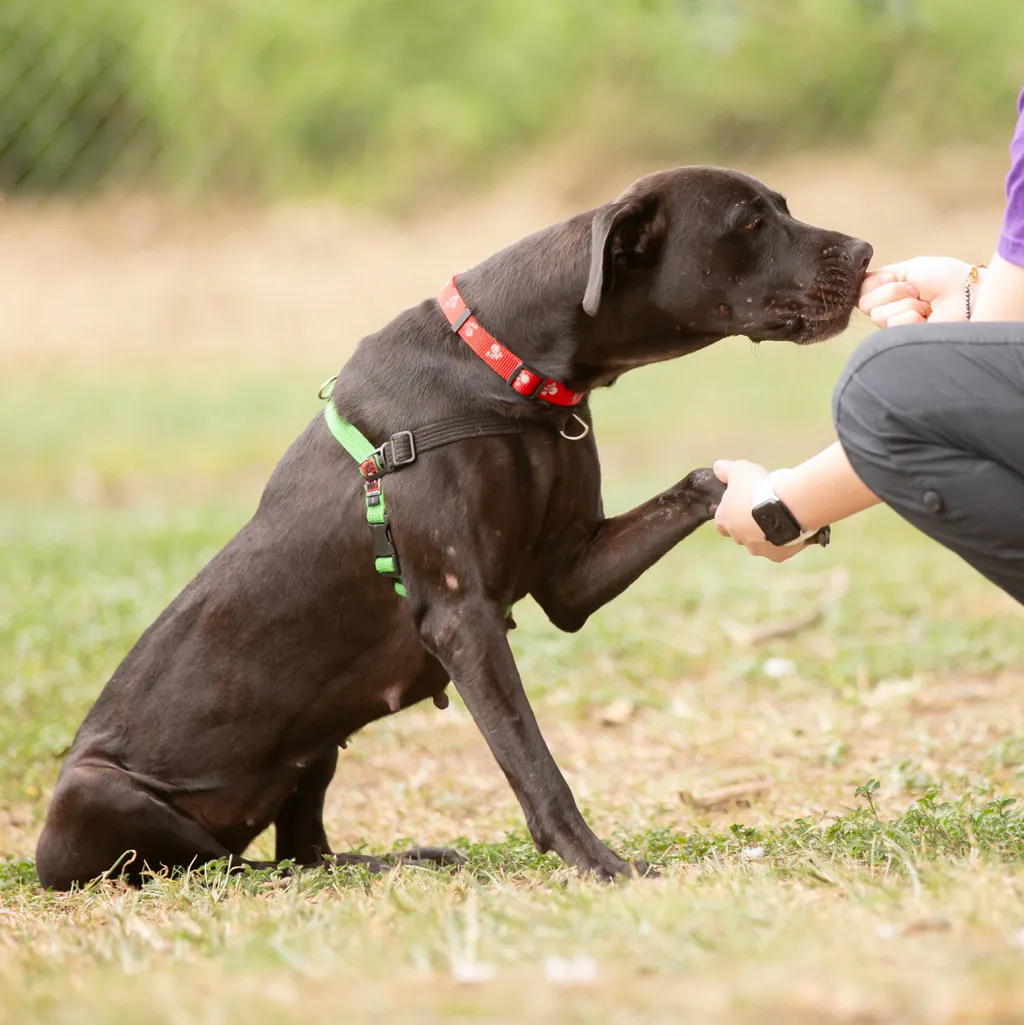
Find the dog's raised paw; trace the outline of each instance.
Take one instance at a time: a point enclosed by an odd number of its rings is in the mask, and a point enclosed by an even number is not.
[[[706,503],[709,509],[709,516],[713,514],[725,493],[726,485],[719,480],[711,468],[704,467],[693,470],[680,482],[679,487],[700,500]]]

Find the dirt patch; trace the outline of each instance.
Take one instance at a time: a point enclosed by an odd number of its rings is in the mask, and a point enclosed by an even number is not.
[[[813,680],[797,681],[772,691],[720,686],[715,680],[679,681],[665,708],[639,708],[618,724],[608,725],[598,709],[581,721],[550,702],[539,704],[538,716],[552,750],[589,822],[602,835],[639,832],[655,826],[681,830],[785,820],[800,816],[822,817],[855,805],[854,788],[873,776],[883,783],[877,798],[886,815],[895,815],[939,780],[954,788],[985,783],[1000,792],[1024,793],[1024,674],[1007,673],[993,679],[934,679],[884,680],[847,696],[823,691]],[[466,711],[455,703],[445,712],[419,707],[369,729],[344,752],[326,806],[327,833],[339,842],[369,842],[384,849],[405,836],[426,844],[465,835],[474,840],[500,840],[508,828],[522,829],[522,816],[508,785]],[[707,809],[692,806],[683,796],[750,781],[771,782],[749,797]]]
[[[581,718],[552,701],[538,702],[538,717],[553,753],[591,825],[604,837],[658,827],[684,831],[786,820],[799,816],[824,817],[855,805],[854,788],[873,776],[883,782],[877,800],[886,815],[895,815],[938,781],[953,789],[983,784],[1002,794],[1024,794],[1024,674],[1006,673],[992,679],[921,678],[881,681],[846,696],[823,690],[814,680],[795,680],[772,691],[722,686],[713,679],[678,681],[664,708],[638,708],[612,726],[596,707]],[[426,704],[376,724],[354,738],[342,756],[324,808],[327,831],[337,849],[363,844],[385,851],[404,838],[435,844],[463,835],[474,841],[498,841],[511,829],[523,830],[522,814],[507,783],[466,710],[456,701],[443,713]],[[49,794],[36,803],[10,807],[0,815],[0,850],[10,856],[31,856]],[[751,781],[763,784],[747,797],[703,809],[685,797]],[[272,856],[272,832],[255,844],[261,856]]]

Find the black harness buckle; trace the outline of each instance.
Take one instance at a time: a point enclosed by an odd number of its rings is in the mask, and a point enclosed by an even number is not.
[[[385,523],[368,523],[370,531],[372,544],[372,551],[374,559],[389,558],[393,560],[394,570],[383,575],[394,577],[400,577],[401,573],[398,554],[393,542],[389,524]]]
[[[396,433],[377,450],[381,455],[388,470],[395,470],[416,461],[417,455],[414,436],[411,431],[405,430]]]

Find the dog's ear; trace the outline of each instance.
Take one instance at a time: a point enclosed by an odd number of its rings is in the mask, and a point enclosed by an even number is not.
[[[613,287],[616,268],[635,269],[650,266],[656,261],[665,235],[666,219],[661,211],[657,195],[635,196],[616,200],[599,208],[592,223],[591,244],[591,257],[588,282],[582,304],[585,312],[591,316],[596,315],[603,295]]]

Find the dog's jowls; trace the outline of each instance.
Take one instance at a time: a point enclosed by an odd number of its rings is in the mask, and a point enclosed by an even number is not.
[[[182,592],[127,654],[84,721],[62,770],[37,851],[37,870],[44,885],[67,888],[117,867],[136,882],[143,868],[187,866],[240,855],[257,834],[274,824],[277,860],[383,863],[364,855],[333,855],[322,822],[323,799],[346,737],[395,710],[438,695],[453,680],[519,800],[535,843],[578,868],[608,877],[647,869],[623,861],[589,830],[540,733],[506,638],[508,605],[530,593],[556,626],[572,632],[710,516],[723,488],[708,469],[695,470],[666,491],[622,516],[603,517],[598,458],[593,435],[578,443],[545,431],[462,441],[426,454],[388,481],[388,508],[409,594],[405,601],[374,571],[359,472],[317,415],[280,461],[251,520]],[[631,368],[691,353],[729,334],[810,343],[840,332],[848,321],[872,249],[859,240],[797,222],[778,193],[738,172],[693,166],[646,176],[608,204],[526,237],[458,278],[460,290],[481,323],[529,365],[579,392],[606,385]],[[362,341],[334,387],[336,408],[377,445],[395,432],[442,420],[486,414],[526,420],[565,419],[565,413],[515,395],[450,329],[436,302],[430,298]],[[457,863],[456,852],[422,847],[407,858]]]

